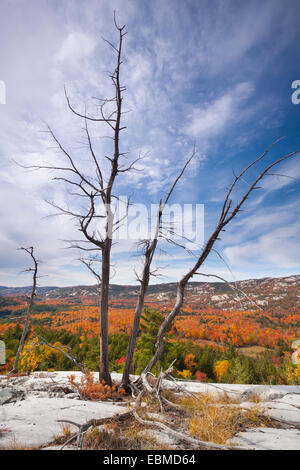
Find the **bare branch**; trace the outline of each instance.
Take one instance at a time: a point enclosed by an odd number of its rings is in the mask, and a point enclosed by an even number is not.
[[[92,121],[97,122],[105,122],[109,123],[111,122],[115,122],[115,119],[108,119],[103,117],[101,118],[95,118],[91,116],[87,116],[86,114],[82,114],[76,111],[71,104],[70,101],[69,97],[66,90],[66,88],[64,85],[64,90],[67,103],[69,108],[73,113],[79,117],[83,118],[83,119]]]

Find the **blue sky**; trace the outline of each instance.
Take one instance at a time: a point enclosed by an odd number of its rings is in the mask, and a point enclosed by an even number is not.
[[[2,0],[0,20],[0,79],[6,83],[6,105],[0,105],[0,221],[0,285],[28,285],[29,277],[19,273],[29,262],[16,248],[35,245],[41,263],[41,285],[93,284],[95,280],[77,263],[78,253],[66,250],[64,240],[74,236],[74,222],[64,217],[47,217],[54,212],[44,199],[68,203],[65,187],[50,180],[55,175],[44,172],[26,172],[14,164],[14,160],[26,164],[62,161],[45,132],[44,121],[48,122],[81,164],[86,165],[88,157],[81,132],[82,123],[68,111],[62,92],[65,83],[75,105],[82,110],[85,102],[90,111],[95,110],[93,96],[107,96],[111,90],[107,72],[112,69],[114,56],[101,37],[114,41],[113,10],[117,10],[118,22],[127,24],[122,79],[127,88],[123,105],[130,111],[125,118],[127,129],[121,142],[122,148],[134,158],[141,152],[147,155],[143,162],[144,171],[130,174],[118,182],[119,195],[131,194],[134,201],[149,204],[158,202],[196,143],[198,155],[173,194],[172,202],[182,204],[205,204],[205,235],[208,236],[216,220],[225,191],[233,176],[232,168],[238,171],[279,137],[286,136],[267,157],[266,163],[300,147],[300,106],[292,103],[292,82],[300,79],[299,17],[300,5],[298,0],[233,1],[175,0],[126,1]],[[267,177],[262,190],[256,191],[248,202],[246,209],[230,226],[217,246],[224,262],[213,252],[202,272],[219,274],[229,280],[299,274],[300,257],[299,240],[299,191],[300,161],[300,156],[283,164],[277,172],[291,177]],[[114,283],[135,283],[133,269],[139,266],[134,247],[128,242],[121,242],[113,247]],[[166,247],[163,242],[160,246],[170,254],[158,253],[156,264],[162,267],[160,282],[176,281],[194,260],[182,250]],[[92,132],[100,159],[109,148],[110,142],[102,137],[108,130],[94,127]]]

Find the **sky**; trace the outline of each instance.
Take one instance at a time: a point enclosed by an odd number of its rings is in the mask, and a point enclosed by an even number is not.
[[[40,285],[64,286],[95,283],[94,279],[78,260],[79,251],[68,249],[66,241],[80,236],[74,219],[56,214],[47,201],[78,209],[83,202],[69,194],[64,183],[54,180],[55,172],[26,170],[20,165],[63,164],[63,157],[45,131],[47,122],[84,171],[93,172],[81,120],[69,111],[64,95],[64,85],[75,108],[93,114],[99,111],[96,98],[111,96],[110,72],[115,64],[114,52],[103,38],[115,44],[118,38],[113,21],[114,9],[119,24],[126,24],[121,80],[127,89],[124,95],[124,130],[121,136],[121,150],[134,160],[140,154],[144,156],[137,171],[118,176],[116,191],[118,196],[131,197],[132,206],[157,204],[166,193],[195,145],[197,154],[173,193],[170,203],[200,205],[204,207],[203,235],[206,240],[217,221],[225,193],[236,173],[261,154],[270,144],[282,137],[255,170],[249,172],[234,195],[234,201],[247,189],[247,184],[268,164],[300,147],[300,105],[291,95],[298,96],[291,84],[300,79],[299,17],[300,5],[298,0],[233,1],[211,0],[91,0],[84,2],[65,0],[0,0],[0,89],[5,84],[5,104],[0,104],[0,285],[19,286],[30,284],[30,276],[22,271],[31,265],[28,257],[17,249],[21,246],[34,246],[40,265]],[[227,228],[201,272],[220,275],[229,281],[243,279],[300,274],[300,216],[299,197],[300,155],[285,162],[254,191],[240,214]],[[192,265],[202,246],[194,244],[194,255],[161,239],[154,264],[161,276],[151,282],[176,282]],[[111,283],[136,284],[134,271],[141,268],[136,240],[120,240],[113,245]],[[107,171],[107,161],[104,156],[113,151],[107,125],[91,124],[90,130],[100,163]]]

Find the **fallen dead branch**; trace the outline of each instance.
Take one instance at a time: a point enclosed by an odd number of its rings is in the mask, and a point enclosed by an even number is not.
[[[163,389],[163,380],[171,377],[174,361],[166,371],[161,371],[158,377],[153,380],[153,384],[149,384],[148,375],[154,376],[150,373],[143,373],[141,376],[141,384],[139,388],[135,387],[132,388],[132,395],[135,396],[135,401],[133,406],[129,411],[106,418],[91,419],[85,423],[81,424],[68,420],[59,420],[57,422],[71,424],[78,428],[78,432],[74,434],[62,445],[61,450],[68,444],[77,439],[77,448],[82,449],[85,435],[88,430],[104,424],[121,423],[132,417],[141,425],[150,428],[155,428],[166,433],[170,436],[174,437],[177,441],[186,443],[198,448],[207,448],[219,450],[233,450],[237,447],[201,440],[191,436],[186,432],[173,429],[169,426],[161,421],[151,420],[140,416],[140,411],[143,410],[147,412],[147,404],[142,400],[148,397],[156,399],[159,405],[161,414],[164,415],[164,405],[180,409],[184,409],[181,405],[170,401],[162,395]],[[188,392],[179,386],[182,392]]]
[[[55,346],[49,343],[41,336],[35,333],[32,333],[39,339],[40,343],[40,344],[45,345],[52,349],[56,350],[60,352],[68,358],[82,373],[86,373],[87,367],[82,363],[78,362],[76,358],[72,355],[70,347],[66,346],[68,348],[68,352],[67,352],[63,349],[57,346]]]

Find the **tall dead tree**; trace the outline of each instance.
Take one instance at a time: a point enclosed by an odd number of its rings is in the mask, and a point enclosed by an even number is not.
[[[23,247],[19,249],[24,251],[29,254],[33,262],[33,268],[26,269],[26,272],[33,272],[33,280],[31,293],[27,309],[25,322],[21,337],[19,343],[16,356],[14,363],[14,366],[10,373],[12,374],[18,372],[18,368],[20,356],[23,350],[26,336],[29,328],[31,314],[33,309],[36,294],[37,282],[38,266],[38,262],[35,257],[34,252],[34,247],[24,248]]]
[[[85,201],[85,207],[79,210],[66,208],[54,202],[49,203],[61,213],[76,219],[79,227],[79,231],[84,235],[83,240],[70,240],[70,247],[79,249],[85,252],[94,252],[101,257],[100,320],[100,347],[99,380],[111,386],[111,379],[109,371],[108,324],[109,288],[110,283],[112,235],[120,226],[121,220],[114,220],[114,215],[112,207],[112,199],[119,200],[113,190],[116,179],[119,175],[136,169],[134,165],[142,157],[138,158],[130,163],[126,163],[127,154],[120,151],[120,133],[127,126],[121,126],[121,122],[123,113],[122,108],[123,94],[126,88],[121,85],[120,76],[122,49],[124,36],[126,35],[125,26],[119,26],[114,15],[115,28],[118,32],[118,46],[113,45],[110,41],[105,40],[116,55],[116,63],[115,70],[110,76],[114,92],[111,98],[97,98],[100,103],[100,116],[96,117],[75,110],[65,88],[65,94],[68,107],[71,112],[84,121],[84,130],[91,163],[94,167],[93,174],[88,176],[85,169],[81,169],[80,165],[62,143],[49,125],[46,125],[51,138],[66,160],[66,165],[62,166],[42,165],[34,165],[25,168],[40,169],[46,169],[60,172],[62,174],[52,179],[62,182],[72,188],[72,196],[81,196],[81,200]],[[111,155],[98,155],[88,124],[90,122],[108,125],[113,143],[113,150]],[[99,233],[93,225],[100,218],[104,223],[104,233]],[[104,161],[108,161],[109,170],[104,169]]]
[[[120,151],[120,132],[127,127],[121,124],[123,114],[122,105],[125,87],[121,85],[120,74],[123,39],[126,34],[125,26],[119,27],[114,16],[115,27],[118,32],[118,46],[106,41],[116,55],[116,64],[114,72],[110,76],[114,91],[113,98],[98,99],[100,103],[100,115],[95,116],[75,110],[65,89],[65,94],[68,107],[73,114],[83,121],[83,127],[93,171],[92,175],[87,175],[87,171],[65,147],[49,125],[47,130],[67,163],[60,166],[50,165],[34,165],[26,168],[52,170],[60,173],[52,179],[63,182],[73,190],[72,195],[81,197],[85,207],[80,209],[64,207],[54,202],[50,203],[61,213],[74,218],[83,237],[79,240],[71,240],[70,247],[79,249],[83,252],[94,253],[101,258],[101,269],[97,278],[100,284],[100,348],[99,379],[111,386],[111,379],[109,370],[108,326],[109,291],[111,268],[112,235],[119,228],[123,219],[115,220],[111,201],[119,199],[114,189],[117,176],[135,169],[134,165],[140,158],[126,164],[122,158],[127,158],[126,153]],[[247,166],[234,180],[226,195],[220,217],[216,226],[192,268],[178,281],[176,301],[172,310],[166,317],[159,330],[156,345],[155,354],[144,371],[149,372],[159,359],[163,350],[163,339],[173,320],[180,311],[184,301],[185,288],[190,279],[196,274],[214,248],[215,243],[219,238],[220,233],[239,212],[251,193],[257,188],[257,184],[274,166],[298,153],[296,151],[277,160],[265,168],[253,182],[237,203],[233,204],[232,195],[238,183],[242,181],[245,173],[269,153],[270,147],[263,154]],[[160,202],[157,218],[156,232],[153,239],[144,241],[144,264],[142,273],[139,279],[141,285],[137,300],[133,325],[127,354],[123,379],[124,385],[128,384],[129,374],[136,342],[138,329],[147,289],[151,274],[151,265],[157,245],[163,210],[178,180],[184,172],[185,166],[179,176],[175,181],[164,202]],[[94,140],[90,132],[90,122],[107,126],[110,131],[114,149],[110,155],[99,155],[99,151],[95,148]],[[104,232],[99,234],[94,225],[99,218],[104,224]],[[108,171],[104,164],[108,160]],[[92,271],[88,261],[87,267]]]
[[[134,317],[126,357],[122,380],[122,386],[126,391],[129,387],[129,376],[138,335],[141,316],[143,312],[145,297],[150,280],[151,274],[151,266],[161,232],[162,226],[162,220],[163,212],[174,190],[176,185],[183,175],[187,167],[196,154],[195,147],[192,154],[185,164],[172,185],[164,200],[160,200],[156,218],[155,231],[152,240],[145,240],[141,242],[144,247],[143,256],[144,260],[142,274],[141,276],[137,276],[137,278],[140,283],[140,289],[138,294]]]
[[[164,337],[176,316],[180,313],[184,300],[185,291],[187,284],[195,275],[200,274],[198,271],[214,248],[216,241],[220,239],[220,234],[231,221],[235,218],[250,195],[255,189],[260,189],[257,185],[266,175],[275,176],[270,170],[282,162],[298,154],[299,150],[290,153],[278,159],[269,165],[256,177],[252,183],[247,183],[248,189],[242,195],[236,203],[233,203],[233,193],[237,186],[241,181],[246,182],[242,179],[248,171],[265,157],[269,152],[281,139],[279,139],[266,149],[264,153],[249,164],[237,175],[234,174],[234,179],[226,194],[219,219],[216,226],[209,237],[194,265],[179,281],[177,287],[177,294],[176,301],[172,310],[165,318],[158,332],[155,348],[155,353],[147,365],[143,373],[147,373],[151,371],[160,358],[164,348]],[[140,384],[141,379],[137,380]]]

